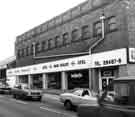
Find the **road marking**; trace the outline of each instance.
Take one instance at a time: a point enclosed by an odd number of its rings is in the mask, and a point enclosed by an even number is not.
[[[9,99],[12,101],[14,101],[21,104],[26,104],[24,105],[29,104],[23,101],[14,99]]]
[[[47,107],[40,107],[40,109],[41,109],[52,112],[59,114],[66,115],[64,116],[69,116],[70,115],[70,117],[78,117],[76,116],[72,116],[69,114],[66,114],[55,110]]]

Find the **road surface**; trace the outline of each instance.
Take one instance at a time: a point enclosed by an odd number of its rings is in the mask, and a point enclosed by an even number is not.
[[[56,104],[43,103],[35,101],[26,101],[13,99],[11,96],[1,95],[0,96],[0,117],[76,117],[76,113],[71,111],[66,111],[63,107],[63,105],[59,104],[56,103]]]

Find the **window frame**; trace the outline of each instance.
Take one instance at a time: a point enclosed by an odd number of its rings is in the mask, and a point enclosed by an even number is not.
[[[71,42],[75,42],[80,40],[79,33],[79,28],[76,28],[72,30],[71,35]]]
[[[116,19],[117,21],[116,16],[111,16],[107,18],[107,33],[112,32],[118,30],[118,25]],[[110,27],[113,25],[115,25],[115,28],[111,29]],[[114,18],[115,20],[113,22],[111,20]],[[111,22],[109,23],[110,20]]]
[[[57,35],[56,37],[55,35],[55,46],[56,48],[59,47],[63,46],[63,38],[62,40],[61,36]],[[60,41],[59,42],[59,40],[60,40]],[[59,43],[60,42],[62,43]]]
[[[91,37],[91,33],[89,25],[83,25],[81,28],[81,34],[82,40],[89,39]]]
[[[70,36],[69,38],[69,34],[70,33],[66,32],[62,34],[63,41],[63,45],[69,45],[67,44],[71,43]]]

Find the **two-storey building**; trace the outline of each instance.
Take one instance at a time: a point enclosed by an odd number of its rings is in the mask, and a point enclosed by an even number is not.
[[[32,29],[26,32],[21,35],[17,36],[15,44],[16,62],[17,68],[8,70],[8,76],[16,76],[20,82],[27,82],[31,85],[46,89],[56,89],[60,90],[71,89],[78,87],[88,87],[96,91],[104,90],[108,84],[112,82],[112,80],[120,76],[126,76],[135,75],[135,64],[134,66],[135,58],[135,11],[135,4],[134,0],[88,0],[73,8]],[[112,88],[109,90],[113,90],[113,86]]]

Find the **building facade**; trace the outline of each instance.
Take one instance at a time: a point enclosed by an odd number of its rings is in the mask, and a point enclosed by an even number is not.
[[[28,83],[32,86],[37,86],[44,89],[56,89],[60,90],[71,89],[78,87],[86,87],[97,91],[106,89],[106,86],[112,82],[116,77],[135,75],[134,67],[135,68],[134,62],[135,34],[134,32],[135,30],[134,24],[135,20],[135,5],[134,0],[89,0],[52,19],[32,29],[17,37],[15,44],[16,63],[17,68],[8,70],[7,74],[10,78],[10,76],[16,76],[19,82]],[[113,86],[112,88],[109,90],[113,90]]]
[[[17,57],[13,56],[11,57],[10,57],[0,62],[0,85],[5,84],[7,84],[12,87],[15,83],[15,79],[14,81],[15,77],[12,77],[11,79],[11,76],[9,80],[6,73],[8,69],[16,68],[16,58]]]

